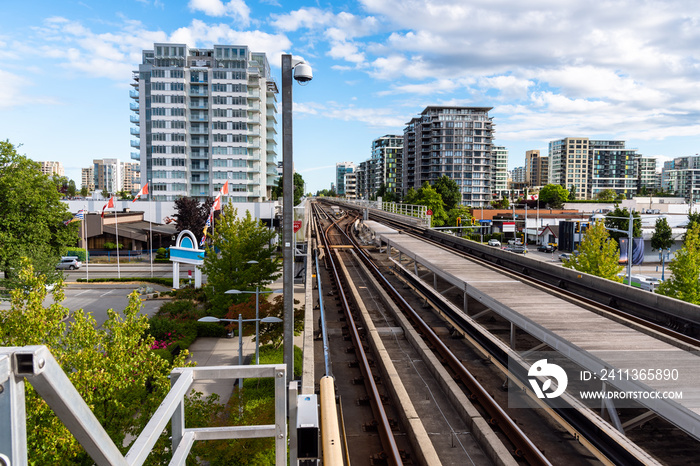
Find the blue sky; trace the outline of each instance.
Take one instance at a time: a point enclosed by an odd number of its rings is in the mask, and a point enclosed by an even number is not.
[[[577,0],[492,1],[446,0],[368,0],[337,2],[254,0],[136,0],[106,1],[30,0],[22,2],[0,1],[4,27],[0,30],[0,138],[22,145],[20,151],[35,160],[61,160],[68,176],[80,183],[80,168],[89,166],[94,158],[116,158],[129,162],[129,83],[141,60],[141,50],[163,41],[185,42],[192,47],[209,47],[214,44],[239,44],[266,53],[280,85],[280,55],[287,52],[305,59],[314,68],[314,80],[306,86],[294,86],[294,162],[311,192],[330,187],[336,161],[361,162],[369,157],[371,140],[386,134],[402,134],[404,124],[429,105],[492,106],[498,144],[510,149],[509,167],[523,165],[525,150],[540,149],[546,154],[548,141],[569,136],[622,139],[645,155],[664,159],[697,154],[700,129],[700,3],[683,0],[611,0],[596,2]]]

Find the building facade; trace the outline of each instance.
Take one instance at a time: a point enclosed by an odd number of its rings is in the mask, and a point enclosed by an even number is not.
[[[676,196],[683,197],[689,202],[694,203],[700,202],[700,156],[689,156],[687,157],[681,157],[665,162],[662,171],[662,189],[667,192],[674,193]]]
[[[410,188],[419,189],[424,182],[434,183],[439,177],[446,176],[456,181],[462,194],[462,204],[476,207],[487,206],[491,199],[492,187],[491,169],[492,165],[492,144],[494,133],[494,124],[488,114],[492,107],[448,107],[428,106],[419,116],[411,120],[404,129],[403,151],[404,155],[402,189],[404,195]]]
[[[337,195],[342,197],[346,195],[345,184],[345,174],[354,172],[356,167],[354,163],[350,162],[341,162],[336,164],[336,191]]]
[[[131,122],[138,126],[131,128],[131,134],[138,137],[131,145],[140,150],[131,156],[141,161],[141,184],[150,183],[149,193],[156,200],[174,200],[182,196],[190,196],[202,200],[217,193],[225,182],[229,181],[229,200],[235,202],[254,202],[269,199],[271,190],[277,179],[277,145],[276,140],[277,86],[271,75],[265,54],[252,52],[244,45],[216,45],[211,49],[193,49],[184,44],[156,43],[153,50],[144,50],[138,72],[134,72],[131,95],[133,99]]]
[[[94,170],[94,166],[87,168],[81,168],[81,187],[86,187],[89,193],[95,192],[95,183]]]
[[[525,168],[526,172],[525,177],[525,181],[529,187],[540,187],[548,184],[549,164],[549,158],[541,155],[539,150],[528,150],[525,155]]]
[[[549,184],[558,184],[570,191],[572,186],[576,186],[576,199],[589,199],[589,193],[588,187],[589,175],[589,139],[581,137],[571,137],[549,142]]]
[[[95,159],[93,162],[93,171],[95,190],[112,194],[119,192],[123,190],[123,165],[118,159]]]
[[[50,177],[54,175],[61,177],[65,176],[64,168],[61,162],[53,161],[39,161],[41,173],[49,176]]]
[[[502,146],[493,146],[492,155],[492,188],[491,186],[492,195],[499,198],[508,191],[508,150]]]
[[[386,193],[392,193],[396,198],[400,197],[402,187],[401,183],[402,177],[403,155],[403,135],[386,135],[372,141],[372,152],[371,157],[368,161],[368,194],[370,198],[374,198],[383,184]]]
[[[598,194],[606,190],[613,190],[617,194],[629,199],[636,195],[639,181],[639,161],[640,157],[635,149],[625,149],[625,141],[605,141],[591,140],[589,145],[591,154],[591,165],[590,188],[587,199],[596,199]]]
[[[652,192],[661,188],[657,171],[657,159],[648,157],[639,157],[639,164],[638,189],[645,188],[648,192]]]

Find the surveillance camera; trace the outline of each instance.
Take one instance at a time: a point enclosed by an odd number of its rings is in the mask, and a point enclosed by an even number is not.
[[[306,63],[299,63],[294,69],[294,79],[301,83],[306,83],[312,80],[313,76],[312,72],[312,68]]]

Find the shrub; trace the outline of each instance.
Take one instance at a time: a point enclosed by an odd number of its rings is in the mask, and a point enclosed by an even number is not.
[[[86,262],[86,253],[85,249],[81,248],[73,247],[67,247],[65,255],[68,256],[73,256],[78,257],[78,260],[82,262]]]
[[[184,318],[189,317],[195,319],[200,317],[196,309],[196,305],[193,301],[187,300],[180,300],[176,299],[165,303],[161,306],[157,313],[160,316],[169,316],[175,318]]]
[[[156,252],[156,259],[169,259],[169,249],[168,249],[161,247]]]

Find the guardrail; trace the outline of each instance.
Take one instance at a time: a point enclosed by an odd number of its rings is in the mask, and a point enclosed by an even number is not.
[[[171,373],[171,389],[168,394],[125,456],[120,452],[46,346],[0,347],[0,465],[24,466],[28,465],[24,384],[26,379],[47,403],[95,462],[99,465],[137,466],[144,463],[160,435],[172,419],[172,452],[171,465],[184,465],[194,441],[275,437],[275,465],[280,466],[286,465],[287,453],[287,412],[286,365],[222,366],[176,368]],[[275,381],[275,424],[268,425],[185,428],[184,398],[194,381],[201,380],[250,378],[253,377],[272,377]]]

